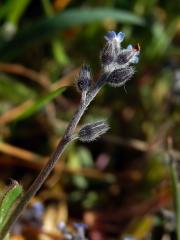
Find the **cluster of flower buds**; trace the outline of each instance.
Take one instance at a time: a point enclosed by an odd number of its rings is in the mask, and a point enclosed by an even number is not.
[[[98,121],[94,123],[90,123],[83,126],[80,130],[78,136],[79,140],[83,142],[89,142],[93,141],[108,131],[109,127],[106,121],[104,120],[100,120],[102,121]]]
[[[24,227],[28,225],[28,226],[35,227],[40,229],[43,225],[43,218],[44,210],[45,210],[44,206],[41,202],[37,201],[38,202],[35,202],[26,209],[23,213],[21,217],[14,226],[12,231],[13,231],[14,234],[22,234],[23,230]]]
[[[131,79],[135,71],[132,65],[138,63],[139,59],[140,51],[140,47],[138,43],[136,46],[129,45],[125,49],[121,47],[121,42],[125,39],[125,34],[122,32],[116,33],[113,31],[109,31],[105,37],[106,43],[101,53],[101,61],[103,70],[102,72],[102,76],[93,89],[92,81],[90,71],[89,65],[84,65],[82,66],[78,77],[76,82],[78,90],[82,93],[82,100],[86,101],[89,98],[91,98],[91,94],[93,90],[99,88],[105,84],[115,87],[119,87],[125,84],[129,80]],[[86,124],[80,130],[77,137],[80,141],[85,142],[89,142],[93,141],[100,136],[106,132],[109,128],[105,120],[94,123]]]
[[[110,74],[107,80],[108,84],[114,87],[118,87],[124,85],[127,81],[131,79],[134,73],[134,69],[131,64],[135,64],[139,62],[140,47],[138,43],[136,46],[129,45],[126,49],[121,48],[121,43],[124,39],[125,35],[122,31],[116,34],[114,31],[109,31],[105,37],[106,43],[104,49],[102,50],[101,57],[101,62],[103,67],[103,71],[108,73]]]

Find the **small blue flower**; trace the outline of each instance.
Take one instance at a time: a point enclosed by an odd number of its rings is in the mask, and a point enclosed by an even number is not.
[[[114,31],[110,31],[105,35],[105,39],[108,41],[112,41],[116,36],[116,33]]]
[[[124,40],[125,34],[126,33],[120,32],[116,34],[117,33],[113,31],[109,31],[105,36],[105,38],[107,41],[111,41],[110,42],[115,40],[119,43],[120,43]]]
[[[136,64],[139,62],[139,55],[135,54],[130,61],[131,63]]]
[[[121,42],[123,41],[125,37],[125,33],[121,32],[120,31],[117,35],[117,37],[120,43]]]
[[[128,50],[133,50],[133,47],[130,43],[127,47]]]
[[[135,51],[134,52],[134,53],[132,57],[129,62],[130,63],[137,64],[139,61],[139,57],[140,53],[139,44],[137,48],[137,49],[130,44],[127,46],[128,51],[129,50]]]

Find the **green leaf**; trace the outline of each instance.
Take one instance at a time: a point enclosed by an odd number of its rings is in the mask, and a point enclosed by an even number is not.
[[[83,147],[79,147],[77,153],[77,155],[79,159],[79,161],[81,165],[81,167],[93,167],[94,165],[93,159],[91,154],[89,150],[87,148]]]
[[[66,88],[65,87],[61,87],[63,88],[60,88],[56,90],[51,92],[47,95],[42,97],[36,101],[33,105],[26,109],[18,118],[18,120],[27,118],[29,117],[45,106],[45,105],[56,97],[60,95],[62,93],[63,93]]]
[[[30,26],[25,28],[17,33],[11,41],[7,42],[1,44],[0,49],[0,53],[1,59],[11,59],[24,49],[41,40],[45,38],[51,38],[55,36],[55,34],[59,33],[60,31],[73,26],[77,26],[83,24],[85,24],[97,21],[102,21],[106,19],[111,19],[115,20],[120,23],[126,23],[143,26],[145,21],[141,18],[127,11],[105,8],[95,8],[93,9],[75,9],[67,10],[54,16],[48,17],[44,19],[38,21]]]
[[[30,0],[14,0],[9,2],[11,2],[11,8],[8,10],[10,10],[7,15],[7,21],[14,23],[16,26],[18,23],[18,22],[25,11],[27,7],[30,2]]]
[[[71,168],[78,169],[82,167],[82,158],[81,160],[78,154],[78,152],[77,152],[73,149],[74,150],[70,151],[68,159],[67,166]],[[73,175],[72,178],[73,184],[80,189],[86,189],[88,186],[88,179],[87,181],[86,177],[78,175]]]
[[[69,60],[61,43],[59,39],[57,38],[56,38],[52,40],[51,45],[53,54],[56,61],[61,65],[65,65],[69,63]]]
[[[42,5],[47,16],[53,16],[54,15],[54,11],[51,3],[50,0],[41,0]]]
[[[12,185],[9,188],[4,195],[1,201],[0,208],[0,230],[1,230],[8,218],[11,212],[12,208],[16,202],[18,198],[22,195],[23,191],[22,187],[17,181],[13,181]]]
[[[64,65],[68,64],[69,60],[61,43],[60,39],[58,37],[54,37],[51,42],[51,46],[53,55],[55,59],[60,65]],[[55,15],[55,11],[54,11],[51,3],[50,0],[41,0],[43,7],[45,12],[48,17],[53,16]]]

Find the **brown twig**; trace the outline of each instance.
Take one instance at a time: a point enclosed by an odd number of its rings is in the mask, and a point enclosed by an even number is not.
[[[114,136],[109,136],[111,135],[103,137],[104,140],[115,144],[122,145],[133,148],[140,151],[144,152],[148,152],[150,151],[156,153],[162,153],[166,152],[166,150],[159,146],[155,144],[150,144],[141,140],[135,139],[125,139],[120,137]],[[172,151],[173,158],[179,161],[180,161],[180,152],[174,149]]]
[[[46,159],[44,158],[39,155],[27,150],[21,149],[23,148],[16,147],[12,145],[2,142],[0,142],[0,152],[6,153],[7,154],[24,160],[32,163],[39,163],[44,161]]]
[[[41,169],[44,165],[44,164],[47,159],[48,158],[39,155],[30,151],[17,147],[14,146],[6,143],[0,142],[0,152],[7,154],[25,161],[25,162],[35,164],[37,167],[37,169]],[[110,173],[104,173],[92,168],[75,168],[67,167],[67,166],[63,168],[63,172],[65,172],[69,174],[74,174],[81,175],[87,177],[104,181],[109,181],[109,180],[112,176],[112,174]],[[55,168],[56,174],[57,172],[59,176],[59,172],[61,168],[61,167],[57,164]]]
[[[26,110],[29,107],[33,105],[33,101],[31,100],[27,100],[29,101],[26,101],[16,107],[13,108],[9,110],[0,116],[0,126],[1,126],[13,121],[14,120],[18,118],[18,116],[20,116],[22,112]]]
[[[39,73],[33,70],[23,66],[19,64],[4,63],[0,63],[0,72],[4,72],[13,74],[28,78],[36,82],[45,88],[47,88],[49,86],[50,82],[48,78],[45,74]]]

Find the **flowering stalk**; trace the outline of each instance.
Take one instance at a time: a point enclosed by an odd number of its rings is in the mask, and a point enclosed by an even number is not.
[[[30,187],[24,195],[20,199],[16,207],[5,224],[3,228],[0,233],[0,240],[4,240],[3,239],[11,228],[14,223],[18,218],[23,210],[27,205],[30,199],[35,195],[49,175],[53,169],[56,163],[69,143],[76,139],[89,142],[94,140],[108,130],[108,126],[104,120],[93,123],[87,124],[81,128],[80,133],[74,136],[74,132],[78,124],[85,111],[91,102],[95,97],[101,88],[106,84],[117,87],[125,84],[134,74],[134,70],[132,66],[129,66],[133,63],[137,63],[139,54],[139,48],[135,48],[131,46],[126,49],[121,49],[121,45],[120,45],[126,35],[120,31],[117,35],[113,30],[105,35],[106,44],[101,54],[102,72],[99,80],[93,86],[91,79],[89,66],[83,65],[80,71],[79,75],[77,79],[77,87],[81,95],[81,100],[78,108],[68,126],[61,140],[60,140],[56,149],[48,161]]]

